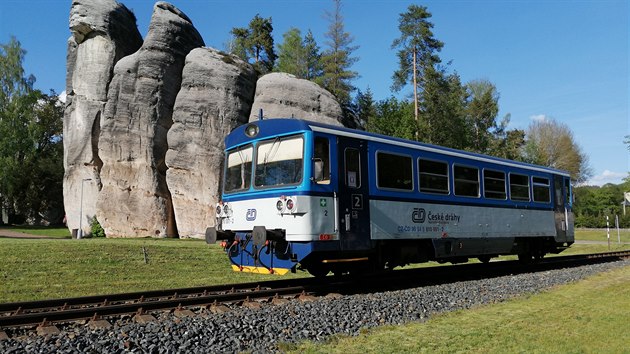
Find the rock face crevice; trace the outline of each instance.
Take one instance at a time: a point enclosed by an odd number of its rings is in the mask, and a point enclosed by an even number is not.
[[[247,122],[255,89],[256,75],[252,66],[235,57],[210,48],[193,49],[186,58],[181,88],[176,100],[173,117],[174,123],[168,133],[168,143],[169,149],[166,155],[166,163],[168,167],[166,174],[168,186],[171,192],[180,237],[203,237],[206,227],[215,225],[215,206],[218,200],[223,159],[224,137],[234,128]]]
[[[96,213],[96,200],[100,187],[100,171],[102,163],[98,153],[98,138],[100,131],[100,120],[107,98],[107,93],[114,66],[119,59],[134,52],[140,47],[142,40],[136,26],[135,17],[126,7],[112,0],[74,0],[71,7],[69,25],[72,35],[68,41],[66,88],[67,98],[64,116],[64,203],[66,212],[67,226],[72,230],[82,228],[84,233],[88,233],[90,222]]]
[[[166,170],[167,134],[173,123],[172,117],[175,100],[181,84],[181,77],[186,55],[193,49],[205,45],[189,18],[169,3],[157,2],[154,7],[148,33],[142,46],[137,52],[122,59],[115,66],[101,125],[99,153],[104,165],[101,171],[102,188],[97,200],[97,216],[106,233],[111,236],[137,237],[148,236],[159,237],[178,236],[171,196],[166,181]]]

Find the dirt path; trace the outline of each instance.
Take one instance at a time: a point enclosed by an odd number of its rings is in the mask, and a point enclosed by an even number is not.
[[[53,239],[54,237],[45,236],[41,235],[35,235],[12,231],[7,229],[0,228],[0,238],[16,238],[37,239]]]

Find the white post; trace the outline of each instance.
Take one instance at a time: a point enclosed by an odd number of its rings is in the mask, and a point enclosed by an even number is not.
[[[619,215],[615,215],[615,226],[617,226],[617,243],[620,244],[621,244],[621,235],[619,233]]]
[[[84,178],[86,179],[82,179],[81,186],[80,208],[80,225],[79,230],[77,235],[77,239],[82,239],[83,234],[82,223],[82,219],[83,215],[82,211],[83,205],[83,194],[84,182],[86,181],[90,181],[93,179],[89,178]]]
[[[610,234],[609,221],[609,217],[607,214],[606,218],[607,228],[607,235],[608,247],[609,252],[610,250]]]

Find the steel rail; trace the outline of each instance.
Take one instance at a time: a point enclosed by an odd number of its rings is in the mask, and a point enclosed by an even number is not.
[[[173,296],[183,297],[197,294],[226,292],[243,291],[248,289],[263,288],[276,288],[303,285],[307,285],[314,282],[314,278],[306,278],[302,279],[288,279],[258,282],[254,282],[198,287],[143,291],[137,292],[100,295],[69,298],[52,299],[21,302],[5,303],[0,303],[0,316],[4,313],[21,312],[25,311],[58,308],[63,307],[74,306],[133,301],[138,300],[142,298],[146,299]]]
[[[580,265],[612,261],[630,257],[630,251],[550,257],[537,263],[524,265],[516,261],[502,261],[485,264],[468,264],[398,270],[360,276],[326,277],[321,279],[313,278],[278,280],[214,286],[174,289],[61,299],[0,304],[0,329],[20,326],[35,325],[45,322],[59,322],[87,319],[97,317],[137,313],[145,311],[166,310],[182,307],[209,305],[215,303],[235,303],[253,299],[270,298],[276,296],[295,296],[301,293],[313,294],[335,292],[350,294],[381,289],[397,289],[462,280],[477,279],[553,269],[560,266]]]
[[[165,310],[183,307],[201,305],[209,305],[215,302],[220,303],[244,301],[247,298],[253,299],[264,298],[269,298],[275,296],[295,295],[305,292],[305,287],[295,286],[297,287],[287,287],[280,289],[274,289],[254,290],[244,293],[239,292],[190,297],[147,300],[140,302],[106,305],[98,307],[89,307],[61,310],[49,312],[39,312],[13,315],[5,317],[0,317],[0,328],[7,327],[39,324],[43,322],[56,322],[87,319],[97,316],[107,316],[138,313],[139,312],[158,310]]]

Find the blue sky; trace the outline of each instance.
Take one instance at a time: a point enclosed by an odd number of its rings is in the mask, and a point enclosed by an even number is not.
[[[570,125],[578,142],[589,157],[594,173],[591,184],[619,183],[630,168],[630,155],[623,143],[624,136],[629,134],[629,80],[630,0],[551,1],[499,0],[472,1],[460,0],[428,1],[344,0],[342,9],[347,31],[352,34],[359,49],[354,53],[360,59],[353,67],[361,76],[354,84],[363,91],[369,86],[378,100],[390,96],[391,76],[397,65],[395,53],[389,46],[399,34],[397,27],[399,15],[412,3],[427,6],[433,17],[435,36],[446,44],[440,55],[444,62],[452,61],[451,68],[459,74],[464,82],[476,79],[488,79],[496,85],[500,94],[500,117],[511,113],[511,127],[525,129],[533,119],[555,119]],[[65,85],[66,40],[69,36],[68,19],[71,0],[3,0],[0,4],[0,43],[6,43],[13,34],[27,51],[25,65],[26,73],[36,75],[36,88],[63,92]],[[322,12],[332,9],[332,1],[253,0],[249,1],[201,0],[172,0],[171,2],[189,16],[208,45],[223,50],[232,27],[244,27],[257,13],[264,17],[272,17],[276,42],[281,42],[282,34],[292,27],[297,27],[304,33],[310,28],[322,48],[327,25]],[[154,1],[141,0],[120,0],[137,16],[140,33],[146,35]]]

